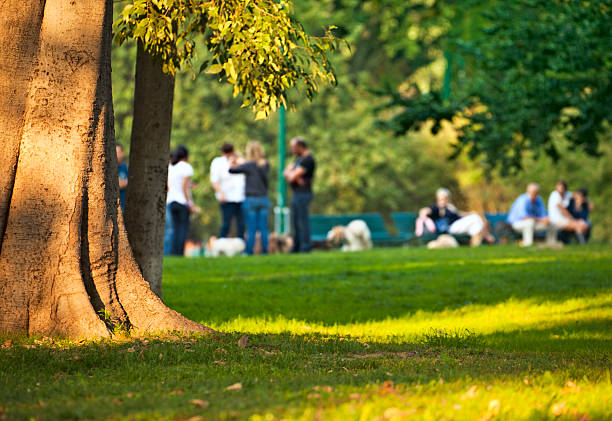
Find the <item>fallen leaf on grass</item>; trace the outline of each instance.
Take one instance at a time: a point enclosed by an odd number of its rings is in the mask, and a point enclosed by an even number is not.
[[[226,365],[226,362],[221,360],[217,360],[212,362],[214,363],[212,364],[225,365]]]
[[[209,403],[210,402],[199,399],[193,399],[188,401],[190,402],[188,403],[192,404],[197,407],[201,408],[205,408],[209,406]]]
[[[134,396],[133,393],[130,392],[126,394],[126,397],[131,398]]]
[[[226,391],[234,391],[241,390],[242,388],[242,384],[238,382],[239,383],[235,383],[225,388]]]
[[[477,386],[473,384],[461,398],[462,400],[475,398],[477,395]]]
[[[171,390],[170,395],[182,395],[185,393],[181,390],[174,390],[176,391],[172,391]]]
[[[324,391],[330,393],[333,391],[333,387],[328,385],[318,386],[320,385],[318,385],[313,388],[316,391]]]
[[[551,406],[551,411],[553,415],[558,416],[559,416],[567,412],[567,405],[565,401],[561,401],[556,403]]]
[[[480,417],[479,416],[478,421],[488,421],[492,419],[498,415],[500,411],[501,407],[500,401],[496,399],[493,400],[489,402],[488,411]]]
[[[238,342],[238,346],[243,349],[246,348],[248,341],[248,336],[246,335],[242,335]]]
[[[134,347],[131,347],[127,349],[127,351],[132,353],[136,351]]]
[[[220,347],[216,349],[215,352],[227,353],[229,351],[225,350],[227,349],[221,348]]]
[[[10,348],[12,345],[12,341],[11,339],[7,339],[2,345],[2,348]]]
[[[349,396],[350,399],[356,400],[360,399],[361,395],[358,393],[351,393]]]
[[[590,421],[591,419],[589,415],[580,413],[575,410],[571,411],[571,413],[573,418],[579,421]]]
[[[382,386],[381,391],[380,389],[380,394],[383,395],[387,394],[392,393],[396,390],[394,390],[394,385],[393,381],[385,381]]]
[[[201,416],[193,416],[195,417],[191,417],[186,420],[188,421],[201,421],[205,419]]]
[[[308,394],[307,397],[309,399],[318,399],[322,396],[318,393],[310,393],[312,394]]]
[[[416,412],[415,408],[408,411],[401,410],[398,408],[392,407],[386,409],[383,415],[384,419],[391,419],[408,417],[415,413]]]
[[[259,353],[265,356],[271,356],[276,355],[281,353],[278,351],[268,351],[262,348],[258,348],[256,349],[260,352]]]

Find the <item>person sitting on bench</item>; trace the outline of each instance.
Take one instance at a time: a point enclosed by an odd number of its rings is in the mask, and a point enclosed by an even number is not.
[[[425,228],[431,233],[459,235],[464,234],[470,235],[471,239],[470,244],[474,246],[480,245],[483,239],[490,243],[494,243],[495,239],[489,231],[483,218],[475,212],[468,213],[459,211],[450,201],[450,190],[441,187],[436,192],[436,203],[429,207],[422,208],[419,212],[419,216],[416,221],[415,232],[415,236],[422,236]]]
[[[511,207],[506,221],[512,226],[513,230],[522,234],[522,246],[532,246],[535,231],[546,231],[546,243],[552,246],[556,241],[556,231],[553,225],[551,224],[542,199],[539,195],[539,185],[536,183],[529,183],[525,193],[521,194],[514,202]]]

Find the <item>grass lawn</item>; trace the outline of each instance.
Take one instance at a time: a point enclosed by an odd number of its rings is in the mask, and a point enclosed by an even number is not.
[[[593,245],[552,250],[505,247],[460,248],[452,250],[384,249],[355,253],[327,252],[301,256],[274,256],[226,259],[167,259],[163,289],[167,304],[191,318],[228,333],[218,339],[175,336],[138,338],[92,343],[78,343],[40,338],[0,337],[0,419],[79,419],[286,420],[506,419],[612,420],[612,247]],[[249,337],[246,345],[238,340],[245,334]]]

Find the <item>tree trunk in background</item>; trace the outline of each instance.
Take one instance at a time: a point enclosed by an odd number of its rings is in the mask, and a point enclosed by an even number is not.
[[[153,62],[142,46],[139,42],[136,67],[133,122],[131,135],[128,184],[125,211],[125,223],[133,253],[144,277],[149,283],[153,291],[162,299],[163,243],[167,178],[169,159],[174,87],[174,77],[163,73],[161,63]]]
[[[111,336],[114,324],[121,323],[138,331],[172,330],[210,332],[205,326],[192,322],[165,306],[150,289],[135,263],[118,209],[118,188],[110,73],[110,52],[112,13],[112,0],[49,0],[24,6],[22,1],[6,0],[0,12],[0,105],[0,145],[10,144],[10,151],[18,151],[16,162],[2,161],[2,192],[8,198],[8,209],[0,208],[0,221],[6,221],[0,244],[0,332],[16,332],[86,338]]]

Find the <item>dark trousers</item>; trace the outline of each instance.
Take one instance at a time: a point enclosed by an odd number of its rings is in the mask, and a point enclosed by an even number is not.
[[[245,227],[244,217],[241,202],[227,202],[225,203],[221,203],[220,205],[222,216],[222,224],[219,236],[220,238],[224,238],[228,236],[232,219],[236,218],[237,236],[239,238],[244,239]]]
[[[291,203],[291,211],[292,233],[294,245],[293,246],[292,252],[296,253],[301,252],[309,252],[312,248],[310,235],[309,216],[309,212],[308,208],[313,196],[313,193],[294,193]]]
[[[189,219],[190,213],[189,208],[185,205],[175,202],[173,202],[167,205],[167,211],[168,215],[166,221],[170,223],[170,226],[166,227],[165,233],[169,236],[167,243],[169,247],[169,253],[167,254],[174,255],[183,256],[185,244],[189,230],[190,223]]]

